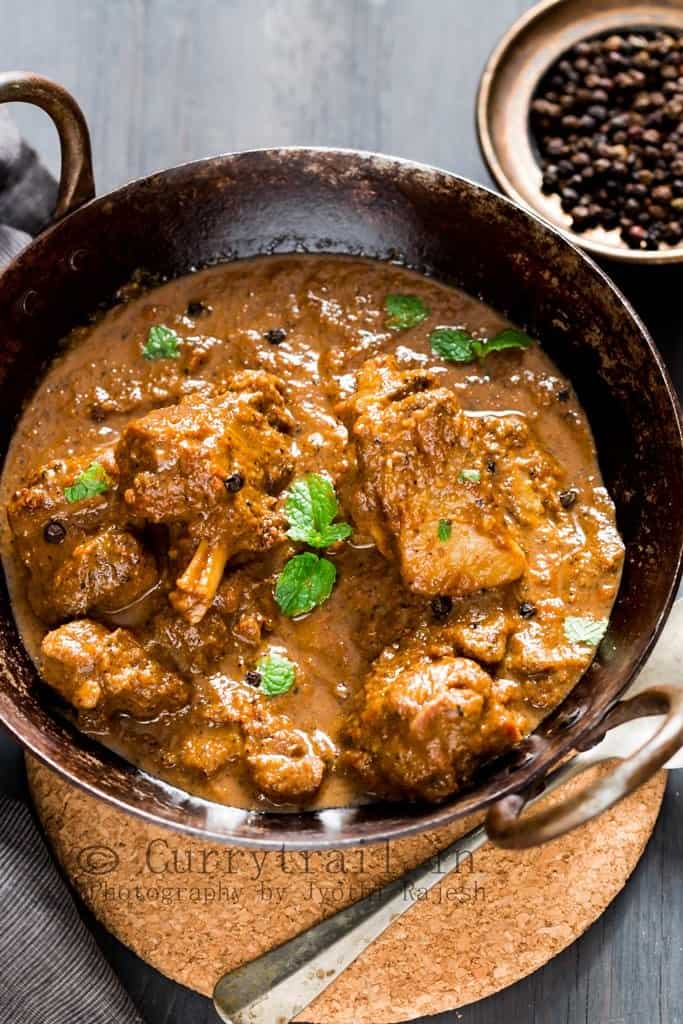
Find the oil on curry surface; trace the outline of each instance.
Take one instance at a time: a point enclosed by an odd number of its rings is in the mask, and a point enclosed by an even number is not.
[[[83,729],[155,773],[210,799],[242,806],[331,806],[375,796],[437,801],[472,783],[479,764],[511,747],[566,695],[594,657],[619,585],[623,548],[600,473],[589,425],[571,389],[537,342],[464,293],[394,265],[341,257],[268,257],[211,268],[151,289],[133,282],[113,309],[71,335],[22,416],[6,465],[2,484],[7,516],[3,550],[17,622],[38,668]]]

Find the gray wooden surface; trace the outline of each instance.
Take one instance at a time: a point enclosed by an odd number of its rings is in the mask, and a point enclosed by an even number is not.
[[[162,167],[222,151],[285,144],[336,145],[379,150],[440,165],[482,182],[489,182],[476,144],[473,109],[477,81],[484,62],[499,35],[529,4],[523,0],[43,0],[0,0],[0,67],[33,69],[63,82],[80,100],[92,131],[98,189],[102,191]],[[683,1024],[683,835],[679,781],[671,778],[661,818],[647,852],[626,890],[584,937],[538,973],[491,999],[432,1021],[479,1024]],[[217,1021],[209,1002],[165,980],[95,926],[97,939],[150,1024],[206,1024]],[[683,391],[683,318],[679,309],[683,271],[633,271],[614,274],[647,320]],[[56,171],[59,153],[52,127],[42,113],[16,108],[21,126]],[[18,750],[0,736],[0,786],[23,793],[23,775]]]

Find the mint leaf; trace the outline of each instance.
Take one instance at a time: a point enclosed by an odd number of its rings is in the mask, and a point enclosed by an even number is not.
[[[320,532],[319,537],[319,543],[310,542],[311,546],[318,547],[328,547],[340,541],[348,538],[352,532],[352,527],[348,524],[343,522],[341,523],[333,523]]]
[[[87,499],[105,492],[109,489],[111,482],[103,466],[98,461],[94,461],[77,476],[73,484],[64,488],[64,495],[68,503],[73,503]]]
[[[148,360],[169,359],[177,359],[180,355],[179,345],[180,339],[175,331],[164,325],[154,325],[149,330],[147,340],[142,350],[143,357]]]
[[[293,688],[296,680],[296,665],[288,659],[276,653],[270,653],[259,660],[257,669],[261,677],[261,690],[268,696],[283,695]]]
[[[419,297],[411,294],[388,294],[385,300],[386,317],[385,321],[386,327],[392,330],[404,330],[417,325],[429,316],[430,312]]]
[[[573,643],[578,643],[589,646],[597,646],[605,634],[608,624],[608,619],[602,619],[598,620],[591,617],[575,617],[569,616],[564,619],[564,633],[567,640]]]
[[[506,329],[489,339],[482,340],[475,338],[462,328],[443,327],[435,329],[430,335],[430,339],[432,351],[448,361],[460,363],[471,362],[475,359],[484,359],[492,352],[510,349],[526,349],[534,344],[533,340],[522,331],[515,329]]]
[[[479,483],[481,478],[481,472],[477,469],[464,468],[460,471],[458,479],[462,482]]]
[[[284,615],[292,617],[309,612],[329,598],[336,579],[336,567],[328,560],[310,552],[305,552],[291,558],[285,565],[276,583],[274,594],[276,602]]]
[[[493,337],[477,344],[477,354],[480,358],[484,358],[492,352],[501,351],[508,349],[526,349],[532,346],[535,342],[529,336],[520,330],[510,328],[502,331]]]
[[[452,522],[448,519],[440,519],[438,523],[437,532],[438,538],[441,542],[445,542],[450,538],[452,530]]]
[[[329,480],[319,474],[311,473],[296,481],[289,488],[285,504],[285,513],[289,526],[287,534],[290,539],[316,547],[323,548],[346,538],[352,533],[351,527],[345,523],[332,523],[339,510],[338,503],[333,486]]]
[[[445,327],[434,330],[430,335],[431,350],[436,354],[451,362],[465,363],[473,361],[478,354],[476,346],[482,344],[465,331],[458,328]]]

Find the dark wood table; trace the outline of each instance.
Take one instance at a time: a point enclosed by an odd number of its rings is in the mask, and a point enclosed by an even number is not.
[[[98,189],[107,190],[135,176],[217,152],[289,144],[331,145],[383,151],[439,165],[481,182],[489,182],[476,142],[473,111],[477,82],[486,57],[502,32],[530,4],[524,0],[121,0],[0,0],[0,66],[35,70],[61,81],[81,102],[92,131]],[[683,823],[678,775],[670,779],[661,818],[643,859],[624,892],[584,937],[544,968],[508,990],[481,1003],[430,1020],[466,1024],[683,1024]],[[209,1024],[217,1019],[208,1001],[162,978],[91,921],[103,950],[150,1024]],[[652,330],[680,387],[683,391],[683,270],[611,270]],[[59,152],[52,127],[41,112],[16,108],[22,128],[56,171]],[[0,736],[0,787],[24,793],[23,765],[17,747]]]

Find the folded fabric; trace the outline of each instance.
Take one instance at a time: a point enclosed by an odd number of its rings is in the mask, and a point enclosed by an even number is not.
[[[120,984],[79,915],[73,900],[48,853],[28,808],[16,800],[0,796],[0,984],[0,1020],[9,1024],[143,1024],[143,1020]]]
[[[28,808],[17,800],[0,795],[0,1023],[5,1024],[145,1024],[77,912],[75,902],[49,854]],[[36,232],[47,222],[56,199],[56,185],[51,175],[39,162],[34,151],[22,141],[6,111],[0,108],[0,267],[18,254]]]
[[[0,107],[0,224],[34,235],[48,222],[56,202],[57,186],[52,176],[38,159],[35,151],[20,138],[16,126],[5,109]]]

